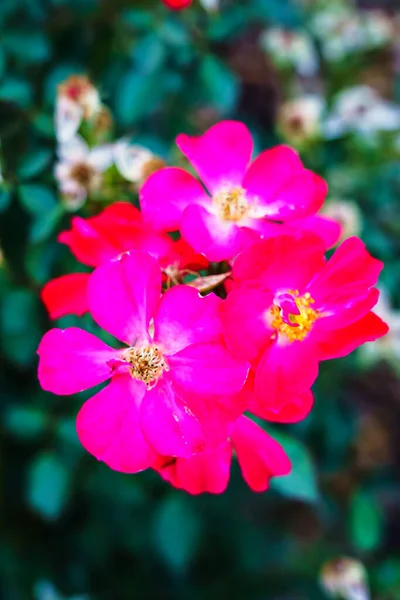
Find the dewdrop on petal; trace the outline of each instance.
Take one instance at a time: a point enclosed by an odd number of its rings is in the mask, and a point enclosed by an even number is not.
[[[344,557],[329,561],[323,566],[320,577],[320,582],[322,587],[331,598],[340,598],[344,600],[370,600],[370,594],[368,589],[367,574],[363,565],[358,561],[352,558]]]

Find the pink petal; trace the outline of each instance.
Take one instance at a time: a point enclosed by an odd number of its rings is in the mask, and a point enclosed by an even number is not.
[[[347,285],[352,286],[358,285],[366,291],[377,283],[378,277],[383,267],[383,263],[370,255],[366,249],[365,245],[359,238],[353,237],[346,240],[340,245],[310,286],[309,290],[317,305],[329,304],[330,295],[340,289]]]
[[[209,128],[202,136],[194,137],[183,134],[179,135],[176,140],[177,145],[189,160],[208,189],[213,193],[225,184],[232,185],[241,185],[252,153],[253,144],[250,132],[243,123],[235,121],[223,121]]]
[[[210,341],[219,337],[222,332],[217,310],[221,300],[212,293],[203,298],[194,287],[180,285],[171,288],[163,295],[154,319],[154,339],[161,344],[166,355],[175,354],[191,344]]]
[[[144,342],[148,340],[147,332],[150,320],[155,312],[161,295],[161,271],[157,262],[151,255],[138,251],[131,251],[123,254],[119,257],[105,263],[96,269],[89,279],[88,290],[88,306],[93,317],[99,325],[118,339],[132,345],[139,341]]]
[[[372,312],[369,312],[358,320],[345,327],[334,330],[315,331],[316,342],[319,360],[324,360],[332,358],[337,358],[345,356],[361,345],[367,342],[373,341],[387,334],[389,330],[388,326],[376,315]]]
[[[219,494],[225,491],[229,481],[232,452],[231,444],[227,441],[215,448],[198,453],[187,459],[183,459],[179,458],[165,463],[164,467],[160,465],[157,469],[162,478],[170,483],[179,489],[183,489],[189,493],[195,495],[202,493],[208,493]]]
[[[83,273],[75,273],[59,277],[48,282],[41,290],[41,297],[52,320],[68,314],[74,314],[80,316],[88,311],[86,295],[88,280],[91,274]]]
[[[327,193],[327,186],[320,177],[310,171],[304,169],[303,171],[292,176],[279,187],[271,198],[269,195],[265,200],[262,195],[253,196],[253,201],[261,207],[265,216],[276,220],[297,219],[312,215],[320,209],[323,203]]]
[[[260,492],[264,491],[268,489],[271,477],[288,475],[291,470],[291,465],[290,461],[282,447],[264,431],[252,421],[243,416],[237,420],[235,429],[231,436],[232,444],[236,451],[239,464],[244,478],[246,482],[253,491]]]
[[[118,471],[129,473],[134,473],[150,467],[157,456],[144,439],[139,423],[138,409],[146,387],[141,383],[134,380],[128,375],[118,375],[113,377],[109,385],[87,401],[82,407],[77,417],[76,425],[78,436],[84,448],[98,459],[103,461],[111,468]]]
[[[226,396],[237,393],[244,385],[248,372],[248,363],[233,358],[222,343],[213,342],[193,344],[167,359],[170,366],[170,375],[173,382],[185,391],[189,393],[219,396],[220,395]]]
[[[290,233],[294,234],[299,231],[308,231],[317,235],[322,238],[325,244],[326,248],[330,248],[336,244],[341,236],[342,228],[340,224],[333,219],[317,214],[297,220],[291,220],[286,223],[284,227],[285,231],[281,233]]]
[[[255,396],[259,403],[259,413],[268,410],[279,413],[289,398],[295,398],[308,389],[314,382],[318,373],[318,356],[314,345],[309,338],[305,340],[283,343],[278,342],[271,344],[265,352],[256,370],[255,385]]]
[[[247,171],[243,182],[243,186],[251,197],[260,198],[263,205],[271,200],[279,189],[292,177],[303,172],[304,168],[300,158],[296,151],[287,146],[281,145],[264,151],[252,162]]]
[[[93,335],[76,327],[72,327],[64,330],[58,329],[49,330],[43,337],[37,350],[40,357],[38,375],[40,383],[43,389],[59,395],[70,395],[88,389],[108,379],[112,372],[107,362],[118,356],[118,351],[113,349]]]
[[[271,410],[267,405],[255,399],[248,404],[248,410],[255,414],[257,416],[268,421],[283,423],[295,423],[304,420],[312,409],[314,402],[312,391],[308,390],[301,393],[297,396],[290,396],[286,398],[281,398],[279,410]]]
[[[168,167],[159,170],[148,177],[140,191],[139,197],[144,219],[157,231],[174,231],[180,228],[183,211],[189,206],[199,204],[206,205],[210,204],[211,200],[200,183],[189,173],[180,168]]]
[[[272,291],[278,291],[299,290],[302,294],[310,280],[325,266],[325,245],[321,238],[308,232],[303,232],[293,236],[283,235],[254,243],[238,257],[234,264],[232,274],[233,278],[237,283],[253,280]]]
[[[230,292],[227,298],[219,305],[219,313],[226,343],[232,355],[252,363],[258,360],[267,347],[271,342],[271,336],[274,331],[270,327],[265,316],[273,301],[273,293],[262,288],[242,285]]]
[[[181,398],[176,393],[168,380],[161,379],[154,388],[146,392],[140,410],[140,422],[145,438],[158,453],[164,456],[176,456],[187,458],[196,452],[203,451],[206,441],[204,433],[198,420]]]
[[[243,228],[240,228],[234,223],[223,221],[201,206],[192,205],[187,208],[183,214],[181,226],[181,233],[184,239],[193,247],[195,251],[204,255],[208,260],[218,262],[230,259],[234,257],[245,247],[247,239],[246,233]]]

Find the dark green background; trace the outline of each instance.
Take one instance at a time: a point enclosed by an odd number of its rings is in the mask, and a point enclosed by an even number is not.
[[[161,3],[129,0],[0,0],[0,160],[5,181],[0,192],[1,295],[0,514],[0,598],[7,600],[53,600],[85,596],[98,600],[141,599],[200,600],[242,599],[251,600],[311,600],[325,597],[317,582],[323,562],[346,554],[360,559],[368,568],[374,599],[388,600],[400,599],[400,504],[399,463],[400,385],[395,371],[385,363],[366,368],[357,355],[323,364],[315,389],[317,402],[311,415],[300,425],[272,428],[293,459],[293,475],[276,482],[268,493],[256,494],[247,489],[235,464],[228,491],[222,496],[192,497],[171,488],[152,472],[131,476],[116,474],[84,452],[77,441],[73,420],[84,398],[64,398],[41,392],[36,377],[36,349],[42,334],[51,326],[37,293],[48,279],[78,267],[65,248],[56,243],[56,234],[70,223],[60,204],[52,174],[56,148],[52,121],[56,84],[72,73],[88,73],[116,118],[116,135],[129,134],[173,163],[179,157],[172,141],[178,132],[199,133],[220,118],[240,118],[252,128],[258,150],[278,142],[273,126],[278,103],[291,91],[293,73],[278,73],[256,44],[259,32],[269,25],[308,26],[301,2],[282,0],[221,0],[221,15],[210,16],[198,5],[182,13],[170,13]],[[398,307],[400,300],[400,168],[384,139],[377,147],[365,140],[349,139],[312,145],[304,154],[305,163],[328,179],[333,195],[354,198],[362,209],[364,222],[363,237],[372,253],[387,263],[382,279]],[[388,57],[367,55],[333,70],[325,65],[322,72],[329,93],[361,80],[364,71]],[[90,318],[71,318],[60,321],[91,328]],[[387,82],[394,99],[400,90],[393,72]]]

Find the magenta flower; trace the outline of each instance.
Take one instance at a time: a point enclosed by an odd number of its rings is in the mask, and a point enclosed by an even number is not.
[[[195,250],[213,261],[229,260],[260,236],[269,237],[285,232],[284,227],[275,222],[296,222],[296,227],[302,229],[301,219],[314,215],[321,206],[327,193],[326,183],[319,176],[304,168],[297,153],[289,147],[279,146],[263,152],[250,164],[253,146],[251,134],[243,123],[232,121],[224,121],[212,127],[201,137],[178,136],[177,145],[190,161],[208,190],[209,195],[198,180],[181,168],[164,168],[151,175],[141,189],[140,200],[144,218],[158,231],[180,230],[183,237]],[[320,235],[327,238],[329,243],[334,243],[340,232],[339,225],[329,220],[318,217],[315,223],[307,221],[304,228],[317,227]]]
[[[96,322],[105,330],[125,344],[124,348],[114,349],[93,335],[79,328],[51,329],[43,338],[39,347],[39,380],[44,389],[60,395],[74,394],[111,379],[110,383],[84,404],[77,417],[77,432],[82,445],[97,458],[116,470],[135,473],[154,464],[157,454],[187,458],[212,443],[226,439],[227,424],[242,412],[243,408],[236,396],[247,378],[248,366],[244,361],[232,358],[224,345],[217,310],[220,300],[212,294],[202,298],[194,288],[179,286],[170,289],[161,298],[161,270],[155,258],[141,251],[131,251],[103,264],[94,271],[89,280],[87,296],[89,310]]]
[[[291,469],[291,463],[281,446],[256,424],[248,418],[241,416],[235,422],[229,439],[217,446],[194,455],[187,459],[182,458],[170,459],[160,458],[155,468],[163,478],[179,489],[183,489],[192,494],[199,494],[205,492],[220,494],[226,489],[229,480],[232,455],[232,451],[235,451],[245,481],[253,491],[260,492],[267,490],[271,477],[288,475]]]
[[[369,254],[361,240],[352,237],[343,242],[327,262],[324,257],[324,244],[319,237],[309,233],[303,233],[295,236],[282,236],[255,243],[238,257],[233,266],[233,288],[219,310],[227,344],[232,354],[250,362],[253,370],[241,395],[248,395],[246,403],[249,410],[264,418],[285,421],[293,421],[304,417],[311,407],[313,398],[308,389],[317,377],[319,361],[343,357],[365,342],[372,341],[386,334],[389,327],[370,310],[376,305],[379,293],[375,287],[383,264]],[[253,381],[254,394],[250,389]]]

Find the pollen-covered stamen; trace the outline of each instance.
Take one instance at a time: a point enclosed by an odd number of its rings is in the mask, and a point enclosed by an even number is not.
[[[239,221],[248,214],[250,207],[246,199],[245,190],[239,186],[223,189],[218,192],[213,196],[212,201],[218,215],[223,220],[234,222]]]
[[[314,303],[314,300],[308,292],[300,297],[298,290],[289,290],[287,293],[278,295],[273,306],[270,309],[270,325],[290,341],[302,341],[312,329],[314,323],[319,316],[317,311],[310,306]]]
[[[156,384],[158,379],[164,372],[169,370],[168,366],[159,348],[153,344],[148,346],[138,347],[130,347],[123,353],[122,357],[130,366],[130,373],[133,378],[144,382],[149,390]]]

